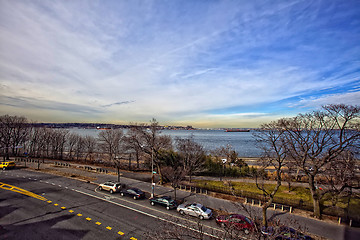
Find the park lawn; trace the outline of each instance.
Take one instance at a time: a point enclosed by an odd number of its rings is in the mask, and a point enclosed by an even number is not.
[[[279,198],[284,198],[290,200],[294,200],[299,201],[302,199],[303,202],[308,202],[312,205],[311,195],[309,189],[301,187],[291,187],[291,192],[289,192],[287,186],[281,186],[275,196]],[[247,192],[255,194],[259,194],[259,196],[262,196],[262,191],[258,189],[255,183],[235,182],[231,182],[232,187],[234,188],[237,193],[242,191],[245,193]],[[212,189],[210,188],[228,189],[229,193],[231,193],[230,189],[229,184],[224,184],[224,182],[220,181],[198,180],[194,180],[194,183],[196,183],[197,187],[207,188]],[[275,184],[264,184],[265,190],[271,191],[275,186]]]
[[[235,182],[230,182],[224,183],[223,181],[201,180],[193,180],[197,187],[204,188],[211,190],[217,189],[221,189],[223,192],[226,191],[230,194],[232,194],[230,187],[231,185],[237,194],[245,196],[248,194],[251,196],[257,195],[260,200],[263,195],[262,191],[258,189],[255,183]],[[313,203],[312,200],[311,194],[309,189],[304,187],[291,187],[290,193],[288,190],[288,186],[281,186],[275,196],[275,202],[281,203],[287,205],[298,205],[301,201],[303,205],[311,207]],[[350,211],[355,214],[360,215],[360,194],[354,194],[350,202]],[[347,198],[343,198],[337,203],[337,207],[346,208],[347,204]],[[264,186],[266,190],[271,191],[275,186],[275,184],[265,184]],[[324,206],[331,206],[331,201],[324,201]]]

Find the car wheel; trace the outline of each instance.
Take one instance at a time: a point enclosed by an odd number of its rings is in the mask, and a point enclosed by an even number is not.
[[[170,210],[170,207],[168,206],[165,208],[168,210]]]
[[[246,235],[250,233],[251,232],[247,229],[245,229],[244,232]]]
[[[110,193],[113,194],[113,190],[111,188]]]
[[[101,185],[99,188],[100,192],[102,189]]]
[[[182,210],[180,210],[180,214],[183,215],[186,213]]]
[[[135,200],[138,198],[135,196],[132,198]]]
[[[155,205],[154,202],[151,202],[151,205],[154,206]]]
[[[202,215],[199,216],[200,220],[204,220],[204,216]]]
[[[124,196],[124,193],[119,194],[122,196]]]

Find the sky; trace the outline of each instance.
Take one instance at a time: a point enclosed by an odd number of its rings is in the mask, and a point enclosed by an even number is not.
[[[82,0],[26,1],[0,0],[0,115],[26,116],[30,121],[45,122],[89,122],[126,124],[131,123],[148,123],[153,117],[162,125],[191,125],[195,127],[257,127],[263,123],[318,109],[323,105],[337,103],[360,105],[360,1],[356,0],[265,0],[259,1],[237,0],[233,1],[221,0],[98,0]]]

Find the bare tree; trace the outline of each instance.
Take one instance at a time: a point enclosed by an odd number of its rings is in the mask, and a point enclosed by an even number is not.
[[[188,172],[189,178],[189,182],[191,182],[192,176],[194,174],[204,169],[204,166],[206,158],[205,152],[202,146],[194,141],[192,137],[191,137],[183,139],[181,138],[176,138],[176,146],[180,155],[182,159],[184,172]]]
[[[74,156],[76,157],[76,161],[78,161],[82,158],[84,146],[85,146],[85,141],[83,136],[77,135],[76,139],[73,140],[76,141],[74,148]]]
[[[322,195],[316,184],[316,178],[326,173],[324,171],[329,163],[336,161],[345,152],[354,152],[359,148],[360,130],[359,116],[360,114],[360,107],[356,106],[351,106],[341,104],[337,105],[332,105],[324,106],[322,110],[316,111],[306,114],[300,114],[293,118],[280,120],[279,122],[284,131],[285,137],[285,141],[284,145],[292,162],[307,176],[309,186],[313,201],[314,216],[320,219],[321,215],[320,199]]]
[[[97,141],[95,137],[87,135],[87,136],[84,137],[84,143],[85,157],[84,159],[86,163],[88,156],[90,163],[93,159],[93,154],[97,146]]]
[[[260,160],[262,171],[258,171],[256,175],[256,186],[262,191],[264,198],[268,200],[262,205],[262,216],[263,226],[268,227],[267,210],[273,202],[275,195],[279,189],[281,185],[284,168],[286,164],[287,155],[287,151],[285,147],[285,137],[284,130],[278,122],[272,122],[268,124],[263,124],[258,132],[254,132],[255,139],[257,140],[257,144],[259,148],[263,150],[263,156]],[[258,174],[262,174],[261,175],[263,181],[264,179],[264,173],[269,167],[273,167],[275,171],[275,176],[276,184],[274,188],[270,189],[264,187],[264,180],[261,185],[258,180]]]
[[[158,157],[158,158],[162,165],[164,165],[162,168],[162,172],[164,179],[168,181],[171,185],[174,190],[175,201],[177,197],[176,192],[176,191],[179,186],[180,182],[184,180],[187,173],[187,169],[185,168],[184,170],[184,159],[177,153],[171,150],[169,151],[160,151]]]
[[[137,168],[138,170],[140,167],[140,162],[139,164],[140,158],[140,156],[142,152],[142,147],[145,146],[145,142],[143,138],[140,136],[144,135],[140,132],[142,132],[142,128],[144,128],[144,125],[132,124],[132,126],[127,133],[125,138],[124,139],[126,146],[127,149],[134,152],[136,160]]]
[[[75,151],[75,149],[79,136],[78,134],[74,133],[69,133],[69,135],[67,137],[67,147],[66,145],[67,151],[67,157],[69,160],[73,160],[73,155]]]
[[[331,197],[332,207],[335,207],[342,197],[346,197],[350,199],[352,192],[352,188],[360,188],[360,178],[355,170],[357,167],[357,160],[352,152],[345,152],[332,161],[327,165],[325,171],[323,171],[327,173],[322,176],[324,178],[322,188],[322,196],[327,195]],[[346,212],[348,215],[348,207]]]
[[[153,229],[155,230],[144,234],[144,238],[148,240],[156,240],[160,239],[165,240],[181,240],[185,239],[194,240],[217,239],[222,239],[217,236],[217,231],[211,230],[211,232],[205,232],[204,228],[205,228],[201,220],[191,221],[175,218],[164,219],[163,226],[159,229]]]
[[[150,121],[150,125],[142,127],[134,128],[136,130],[139,137],[140,141],[138,141],[138,145],[141,149],[147,156],[150,162],[150,164],[154,164],[154,167],[156,167],[160,180],[160,184],[164,183],[161,170],[161,166],[160,162],[158,158],[160,151],[164,150],[168,150],[172,149],[172,140],[170,136],[160,135],[161,128],[155,118]]]
[[[122,157],[121,155],[123,152],[122,139],[124,135],[122,130],[118,129],[110,129],[112,130],[107,130],[100,132],[99,137],[100,142],[100,146],[103,152],[108,155],[109,159],[114,165],[117,170],[118,180],[119,182],[120,180],[120,175],[121,161]]]
[[[2,115],[4,116],[0,116],[0,147],[4,153],[4,159],[10,159],[10,149],[13,156],[17,156],[19,152],[19,148],[24,147],[22,146],[26,141],[29,133],[28,122],[25,117],[12,116],[6,115]]]

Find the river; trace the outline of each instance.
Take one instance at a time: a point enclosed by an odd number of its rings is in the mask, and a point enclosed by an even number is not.
[[[226,132],[223,130],[162,130],[160,135],[170,135],[174,139],[177,137],[182,138],[186,138],[192,136],[195,142],[199,143],[208,151],[213,150],[222,146],[226,147],[227,145],[231,145],[232,149],[236,150],[240,157],[259,157],[261,154],[261,150],[256,147],[256,143],[253,137],[252,132]],[[89,129],[69,128],[70,131],[78,134],[83,136],[88,135],[92,136],[97,137],[100,131],[107,131],[105,130]],[[126,132],[126,129],[123,131]]]

